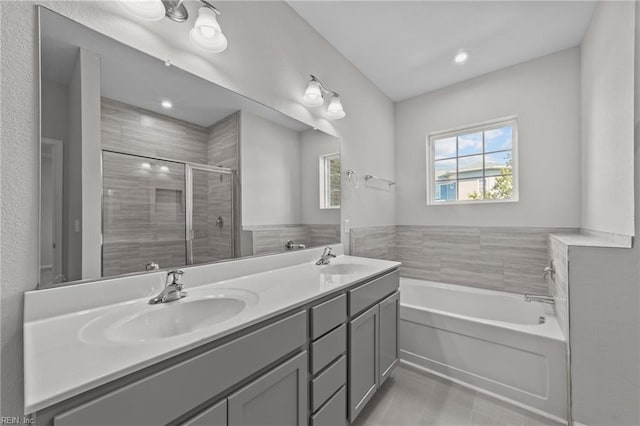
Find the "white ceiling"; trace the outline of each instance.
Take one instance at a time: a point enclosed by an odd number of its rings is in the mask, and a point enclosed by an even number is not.
[[[396,101],[419,95],[496,70],[579,45],[582,40],[595,7],[595,2],[576,1],[311,1],[289,1],[290,6],[300,15],[389,97]],[[453,64],[453,57],[461,49],[467,50],[471,56],[465,65]]]
[[[80,46],[99,55],[101,64],[101,95],[106,97],[161,114],[205,127],[208,127],[235,111],[245,110],[286,127],[298,131],[309,130],[309,126],[268,107],[173,66],[168,67],[161,61],[103,35],[51,11],[43,10],[41,21],[42,79],[64,85],[69,82]],[[173,109],[163,109],[160,104],[165,98],[173,103]]]

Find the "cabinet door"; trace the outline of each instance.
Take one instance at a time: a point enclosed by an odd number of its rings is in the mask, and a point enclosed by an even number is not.
[[[379,317],[377,304],[358,317],[352,320],[349,324],[349,419],[352,423],[376,391],[378,380],[378,325]]]
[[[256,426],[260,425],[297,426],[307,425],[308,396],[307,355],[305,351],[257,379],[235,393],[228,398],[228,426]]]
[[[379,376],[378,381],[380,386],[388,378],[399,360],[398,331],[399,307],[399,291],[382,301],[379,305]]]
[[[181,426],[227,426],[227,399],[219,402],[182,424]]]

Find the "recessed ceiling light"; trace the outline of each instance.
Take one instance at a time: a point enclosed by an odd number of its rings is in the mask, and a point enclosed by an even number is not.
[[[142,168],[147,169],[151,169],[151,164],[148,162],[143,162],[141,165]]]
[[[167,172],[169,171],[169,167],[165,166],[161,166],[160,169],[163,172]]]
[[[454,58],[454,62],[458,64],[463,64],[467,61],[469,56],[468,52],[464,51],[461,51],[457,53]]]
[[[165,100],[161,102],[161,106],[166,109],[169,109],[173,107],[172,102],[168,100]]]

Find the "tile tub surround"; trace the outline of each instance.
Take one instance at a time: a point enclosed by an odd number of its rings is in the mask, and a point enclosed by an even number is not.
[[[358,256],[390,260],[395,260],[396,232],[397,226],[380,226],[372,227],[352,228],[350,232],[350,251],[353,255]]]
[[[107,340],[95,345],[81,337],[81,329],[95,319],[149,307],[147,300],[161,290],[166,272],[157,272],[135,276],[124,277],[46,290],[26,292],[25,297],[24,334],[25,412],[31,413],[151,365],[296,308],[328,294],[398,267],[398,263],[342,255],[343,247],[339,244],[335,248],[339,255],[332,263],[356,263],[362,265],[360,272],[344,275],[327,275],[314,263],[322,252],[322,248],[202,266],[183,268],[185,275],[183,281],[191,299],[222,291],[247,291],[256,295],[255,300],[239,315],[221,323],[167,339],[154,340],[141,344],[111,344]],[[68,374],[71,368],[75,374]]]
[[[555,311],[558,322],[563,333],[568,342],[569,338],[569,313],[568,294],[569,290],[568,285],[569,275],[568,252],[568,246],[559,239],[550,236],[548,241],[549,247],[549,256],[553,264],[555,273],[548,280],[549,290],[555,301]]]
[[[542,278],[542,271],[549,264],[548,237],[549,233],[571,232],[576,230],[569,228],[470,227],[396,225],[398,226],[355,228],[351,230],[350,245],[352,255],[402,261],[401,275],[405,277],[518,293],[532,293],[549,294],[549,286]]]

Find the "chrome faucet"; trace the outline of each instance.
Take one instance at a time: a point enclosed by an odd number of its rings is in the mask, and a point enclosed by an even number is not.
[[[526,302],[538,302],[550,304],[555,304],[555,300],[554,300],[553,296],[544,295],[526,294],[524,296]]]
[[[306,245],[302,243],[296,243],[291,240],[288,240],[285,245],[286,250],[292,250],[301,249],[305,249],[306,247]]]
[[[149,300],[149,304],[153,304],[166,303],[178,300],[187,296],[187,292],[182,291],[183,289],[183,284],[179,282],[181,276],[185,273],[180,270],[172,270],[167,273],[167,276],[164,290],[157,296]]]
[[[153,261],[151,261],[145,265],[146,272],[147,271],[156,271],[160,270],[160,266],[157,262]]]
[[[323,253],[320,258],[316,263],[316,265],[326,265],[330,264],[330,259],[336,257],[336,255],[332,253],[332,248],[330,247],[325,247]]]

